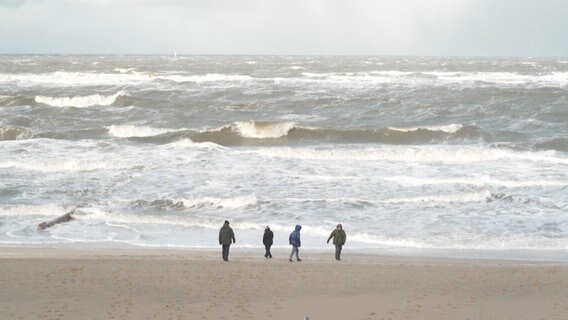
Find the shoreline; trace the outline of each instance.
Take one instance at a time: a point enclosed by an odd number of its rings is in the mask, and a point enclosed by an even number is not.
[[[359,256],[386,257],[412,259],[444,259],[449,260],[492,261],[527,263],[537,263],[568,264],[568,250],[498,250],[476,249],[434,249],[412,248],[352,248],[348,246],[344,250],[344,254]],[[79,246],[75,243],[60,243],[56,244],[0,244],[0,259],[5,250],[19,249],[28,250],[60,250],[94,252],[94,251],[139,253],[156,252],[220,252],[221,247],[199,247],[165,246],[141,246],[124,243],[83,243]],[[231,245],[231,254],[247,256],[262,256],[264,252],[264,247],[256,247]],[[313,255],[333,255],[334,249],[330,244],[327,248],[317,247],[302,247],[300,250],[302,254]],[[272,246],[272,252],[281,252],[285,255],[290,253],[291,246]]]
[[[344,253],[342,262],[335,262],[332,253],[300,253],[304,261],[291,263],[287,261],[288,250],[274,250],[274,259],[266,259],[256,252],[231,252],[230,262],[222,262],[220,250],[162,250],[8,248],[0,247],[0,283],[0,318],[15,319],[295,319],[363,319],[566,319],[568,315],[568,265],[562,263],[380,256]]]

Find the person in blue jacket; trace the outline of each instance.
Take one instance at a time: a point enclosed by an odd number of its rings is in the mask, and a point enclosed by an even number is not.
[[[296,259],[298,262],[302,260],[299,257],[299,248],[301,245],[300,235],[300,231],[302,227],[299,225],[295,225],[295,230],[291,233],[289,237],[289,242],[291,246],[292,244],[292,251],[290,255],[289,259],[290,263],[294,261],[292,259],[294,254],[296,255]]]

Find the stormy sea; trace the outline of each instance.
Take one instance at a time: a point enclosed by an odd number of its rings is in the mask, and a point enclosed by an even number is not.
[[[296,224],[302,225],[302,246],[306,251],[327,249],[326,238],[339,222],[347,232],[346,254],[350,251],[368,253],[568,261],[568,58],[369,57],[311,56],[4,56],[0,56],[0,246],[147,247],[205,249],[218,247],[218,230],[229,219],[237,238],[236,248],[251,249],[262,247],[262,233],[267,224],[275,232],[275,247],[288,247],[288,236]],[[38,232],[37,225],[69,212],[75,219]]]

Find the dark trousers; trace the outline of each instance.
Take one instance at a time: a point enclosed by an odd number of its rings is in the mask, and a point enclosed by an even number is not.
[[[336,260],[340,260],[341,253],[342,249],[342,245],[335,245],[335,256]]]
[[[271,245],[265,245],[265,251],[266,251],[264,256],[266,257],[264,258],[272,258],[272,255],[270,251],[271,247]]]
[[[222,245],[222,256],[224,261],[228,261],[229,253],[230,244]]]

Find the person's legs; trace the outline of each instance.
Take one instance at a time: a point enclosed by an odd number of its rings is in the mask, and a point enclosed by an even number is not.
[[[289,259],[289,261],[292,261],[293,256],[295,252],[297,249],[297,247],[293,246],[292,245],[292,249]]]
[[[265,248],[267,248],[267,256],[268,258],[272,258],[272,255],[270,251],[271,247],[271,245],[269,245]]]
[[[269,245],[265,245],[265,258],[268,258],[269,257],[270,249]]]
[[[223,250],[222,255],[223,255],[223,259],[224,261],[228,261],[229,251],[229,246],[231,245],[222,245]]]
[[[335,252],[335,256],[336,260],[341,260],[341,254],[342,246],[340,245],[336,245],[335,248],[336,249]]]
[[[290,261],[292,262],[293,261],[292,259],[295,254],[297,261],[301,261],[301,259],[299,257],[299,248],[295,246],[293,246],[292,251],[290,255],[289,260]]]

